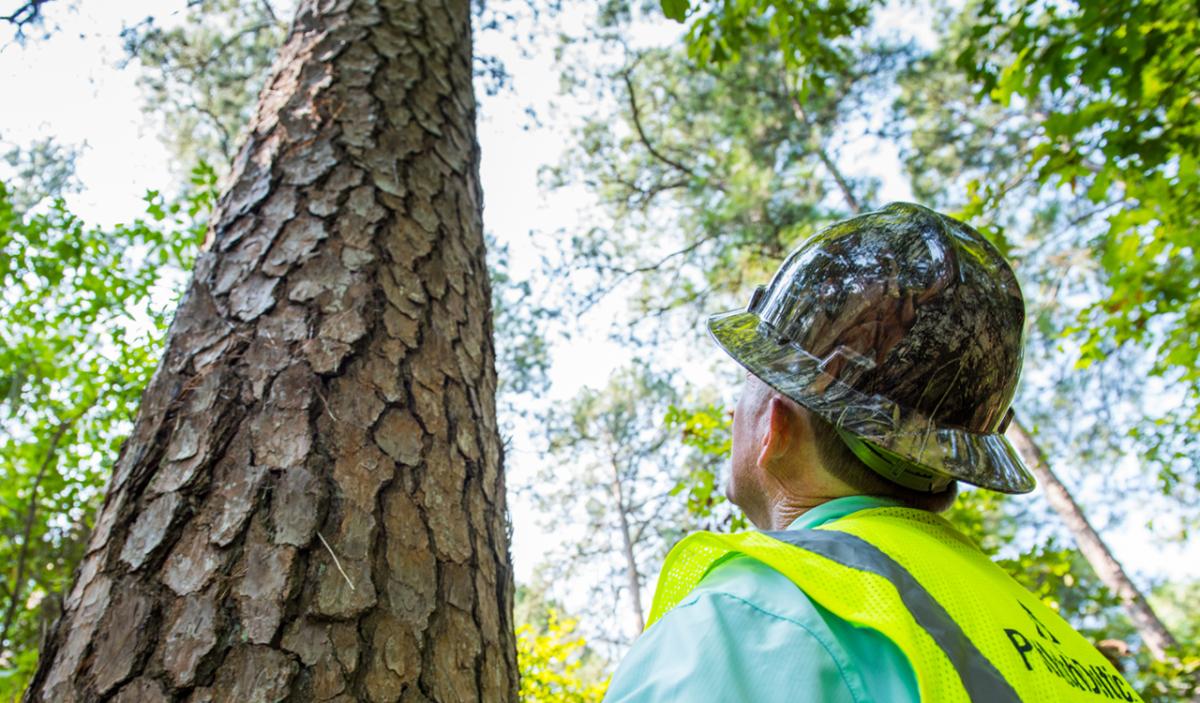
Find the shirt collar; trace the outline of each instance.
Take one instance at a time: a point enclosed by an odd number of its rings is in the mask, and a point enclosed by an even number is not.
[[[792,530],[815,528],[861,510],[875,508],[901,506],[900,502],[894,499],[876,496],[856,495],[858,496],[847,496],[828,501],[808,510],[791,523],[787,529]]]

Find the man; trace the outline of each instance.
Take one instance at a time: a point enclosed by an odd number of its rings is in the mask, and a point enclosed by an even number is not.
[[[1003,435],[1021,364],[1024,308],[1016,277],[1001,255],[972,228],[921,206],[898,203],[832,226],[809,239],[787,259],[768,286],[757,289],[747,309],[710,317],[707,327],[718,344],[748,371],[733,420],[732,476],[726,492],[761,532],[692,535],[677,545],[664,562],[648,627],[614,675],[606,700],[615,702],[686,701],[1083,701],[1140,700],[1109,661],[1070,626],[988,560],[970,541],[935,514],[952,505],[959,481],[1007,493],[1029,493],[1035,482]]]

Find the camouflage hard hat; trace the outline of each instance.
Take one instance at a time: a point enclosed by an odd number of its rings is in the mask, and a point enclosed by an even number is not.
[[[955,479],[1004,493],[1025,493],[1035,488],[1034,479],[1003,434],[1023,357],[1024,304],[1015,274],[1000,253],[970,226],[921,206],[895,202],[875,211],[835,224],[813,235],[791,254],[767,286],[757,288],[747,308],[709,317],[708,329],[719,345],[744,367],[783,394],[829,421],[863,462],[892,481],[920,490],[939,491]]]

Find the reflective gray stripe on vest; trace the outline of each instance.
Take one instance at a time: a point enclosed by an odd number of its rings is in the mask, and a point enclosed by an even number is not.
[[[975,703],[1019,703],[1020,698],[1010,684],[989,660],[981,653],[947,612],[913,576],[897,562],[875,546],[855,535],[831,530],[792,530],[765,532],[767,536],[804,549],[848,567],[876,574],[889,580],[895,587],[902,601],[917,622],[943,650],[957,672],[970,699]]]

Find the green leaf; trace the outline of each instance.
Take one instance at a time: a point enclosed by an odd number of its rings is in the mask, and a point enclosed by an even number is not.
[[[689,9],[689,0],[661,0],[661,6],[664,14],[667,18],[681,23],[685,21],[687,13]]]

